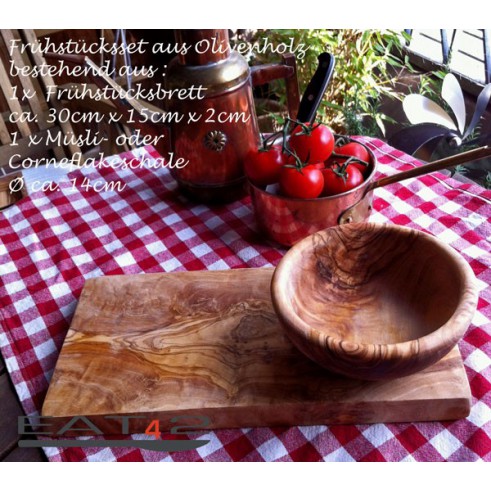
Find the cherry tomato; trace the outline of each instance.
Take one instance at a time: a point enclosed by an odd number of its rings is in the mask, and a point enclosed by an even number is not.
[[[283,167],[280,174],[280,178],[279,182],[282,193],[288,197],[306,199],[310,199],[317,198],[322,192],[324,185],[324,180],[322,171],[311,165],[308,165],[300,170],[290,167]]]
[[[298,157],[305,163],[311,163],[322,162],[328,159],[334,148],[334,138],[333,134],[329,128],[322,124],[312,124],[306,123],[307,131],[300,125],[295,128],[291,134],[289,142],[291,150],[295,152]]]
[[[368,163],[370,158],[368,150],[361,144],[357,142],[350,142],[346,144],[339,147],[336,147],[335,152],[336,153],[344,155],[353,156],[358,158],[363,161]]]
[[[251,182],[259,186],[264,186],[278,182],[281,169],[284,163],[284,157],[281,145],[274,145],[266,150],[260,149],[249,152],[246,157],[244,163],[244,168],[246,176],[250,179]]]
[[[309,164],[309,166],[312,166],[320,170],[322,170],[326,167],[326,163],[324,162],[317,162],[315,163]],[[294,166],[296,163],[296,161],[294,157],[292,156],[287,156],[285,160],[285,164]]]
[[[356,142],[351,142],[344,145],[334,148],[334,153],[341,155],[346,155],[348,158],[352,156],[363,161],[364,162],[369,163],[370,159],[370,156],[367,149],[361,144]],[[361,163],[354,161],[353,160],[352,165],[354,165],[359,169],[361,173],[365,175],[368,170],[368,166],[364,165]],[[338,158],[339,163],[345,162],[345,160],[339,160]]]
[[[322,172],[324,179],[324,185],[322,194],[325,196],[331,196],[343,193],[352,189],[364,182],[363,176],[356,166],[350,164],[345,167],[343,166],[336,166],[328,167]]]
[[[344,158],[339,158],[332,156],[326,161],[325,160],[324,167],[326,168],[340,166],[345,163],[346,159]]]

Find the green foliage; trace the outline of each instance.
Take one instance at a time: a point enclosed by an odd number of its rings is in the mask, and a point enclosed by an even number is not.
[[[432,72],[422,73],[418,76],[420,80],[418,93],[427,97],[443,108],[447,112],[451,111],[448,105],[441,96],[443,81],[448,72],[443,70],[437,70]]]
[[[336,65],[334,74],[317,115],[337,131],[352,134],[380,134],[383,130],[384,117],[377,112],[378,104],[381,95],[400,98],[394,87],[396,80],[394,68],[403,67],[402,55],[397,55],[401,50],[404,40],[404,33],[386,30],[331,29],[327,30],[311,29],[299,30],[261,30],[256,32],[252,41],[259,40],[265,37],[275,45],[282,43],[288,44],[293,37],[295,47],[302,43],[309,47],[304,58],[297,61],[300,90],[303,92],[318,66],[317,56],[325,50],[336,56]],[[255,57],[254,63],[261,63],[277,61],[271,53]],[[273,93],[284,101],[284,84],[273,84]],[[375,124],[365,125],[375,116]]]
[[[456,174],[459,174],[464,175],[468,173],[468,169],[464,166],[462,165],[458,165],[454,167],[449,169],[451,177],[452,177]]]

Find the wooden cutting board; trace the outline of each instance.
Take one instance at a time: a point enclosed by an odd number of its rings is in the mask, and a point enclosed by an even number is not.
[[[459,351],[456,347],[440,362],[420,373],[393,381],[369,382],[348,379],[329,373],[303,356],[286,338],[273,310],[270,298],[270,285],[273,269],[239,269],[219,272],[194,272],[103,277],[87,280],[58,361],[42,411],[43,416],[57,417],[62,421],[76,415],[86,415],[107,433],[118,433],[119,426],[106,416],[139,415],[142,419],[130,419],[130,432],[139,432],[147,428],[149,419],[159,419],[162,429],[174,426],[171,418],[196,415],[209,418],[211,428],[383,422],[401,422],[458,419],[468,415],[470,407],[470,390]]]

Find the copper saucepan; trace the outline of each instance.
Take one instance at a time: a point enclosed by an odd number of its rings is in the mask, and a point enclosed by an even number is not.
[[[373,194],[374,189],[415,177],[448,168],[468,162],[491,156],[491,148],[486,146],[449,157],[406,171],[387,177],[378,180],[374,180],[377,164],[376,157],[365,144],[371,158],[369,175],[364,182],[354,189],[338,195],[313,199],[296,199],[272,194],[263,189],[250,183],[250,191],[257,222],[263,232],[270,238],[283,245],[290,246],[307,236],[318,231],[340,224],[367,221],[372,208]]]

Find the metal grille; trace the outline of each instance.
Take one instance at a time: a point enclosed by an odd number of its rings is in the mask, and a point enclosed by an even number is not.
[[[491,53],[490,49],[491,37],[491,29],[471,29],[465,30],[451,29],[429,30],[415,30],[409,29],[405,31],[411,36],[408,47],[409,51],[440,65],[446,66],[452,71],[480,84],[491,83]]]

